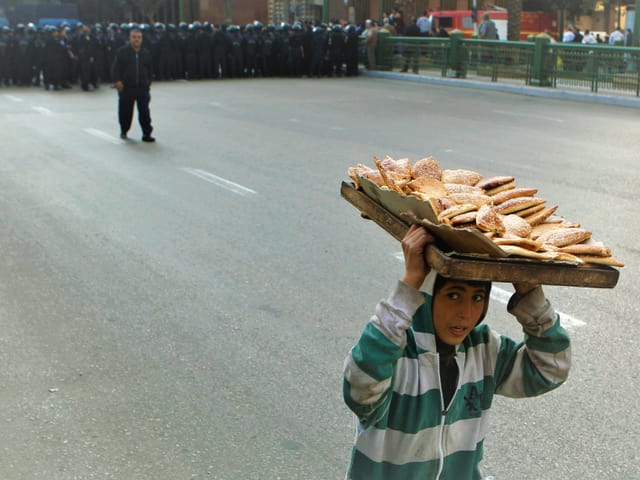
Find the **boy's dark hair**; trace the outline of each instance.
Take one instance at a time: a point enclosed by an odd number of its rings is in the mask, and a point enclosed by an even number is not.
[[[438,274],[434,282],[433,292],[433,296],[448,282],[461,282],[465,283],[474,287],[481,287],[485,290],[486,294],[485,299],[485,303],[482,314],[479,319],[477,324],[480,324],[483,320],[487,312],[488,308],[490,295],[492,285],[491,281],[469,280],[448,278]]]

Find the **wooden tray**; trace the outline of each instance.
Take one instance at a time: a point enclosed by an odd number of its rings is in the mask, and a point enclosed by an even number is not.
[[[614,288],[619,277],[619,271],[613,267],[595,265],[591,266],[576,265],[554,262],[545,262],[516,257],[496,258],[451,252],[444,252],[433,244],[427,248],[426,257],[431,267],[444,277],[472,280],[485,280],[501,282],[525,282],[552,285],[600,288]],[[402,239],[409,227],[408,223],[391,213],[379,204],[347,182],[342,182],[341,195],[361,212],[362,217],[373,221],[398,240]]]

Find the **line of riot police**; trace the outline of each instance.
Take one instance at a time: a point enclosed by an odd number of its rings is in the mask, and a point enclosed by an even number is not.
[[[157,23],[153,25],[129,23],[87,26],[79,23],[75,28],[64,24],[57,26],[49,25],[39,29],[32,24],[19,24],[13,29],[5,27],[0,30],[0,85],[29,86],[43,86],[47,89],[60,90],[79,83],[83,91],[98,87],[100,83],[111,83],[110,72],[116,51],[126,44],[130,28],[139,28],[143,31],[144,47],[150,50],[153,60],[154,80],[188,80],[263,77],[291,77],[356,76],[358,71],[358,38],[362,28],[350,25],[297,22],[291,25],[285,23],[277,27],[271,24],[265,27],[258,21],[244,26],[230,25],[216,25],[196,21],[190,24],[183,22],[178,25]]]

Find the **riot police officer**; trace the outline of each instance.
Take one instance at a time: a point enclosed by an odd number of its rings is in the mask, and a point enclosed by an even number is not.
[[[80,82],[83,91],[89,91],[89,84],[93,85],[94,89],[98,87],[98,78],[96,64],[96,59],[98,52],[98,45],[96,39],[92,36],[90,26],[83,25],[80,32],[74,40],[74,51],[78,58]]]

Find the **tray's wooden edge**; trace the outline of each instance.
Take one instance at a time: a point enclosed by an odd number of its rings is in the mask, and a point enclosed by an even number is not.
[[[613,288],[617,283],[620,274],[617,269],[606,266],[580,266],[552,263],[542,265],[538,262],[534,263],[530,260],[505,259],[470,257],[443,252],[431,245],[427,250],[427,261],[437,272],[446,277],[473,280],[487,280],[501,282],[534,282],[548,285],[601,288]],[[341,187],[341,195],[350,203],[360,211],[363,217],[372,220],[396,239],[401,240],[409,227],[407,223],[397,217],[362,192],[358,191],[353,185],[343,181]]]
[[[390,234],[397,240],[401,240],[404,236],[409,227],[409,225],[391,213],[389,211],[362,192],[357,190],[353,185],[343,181],[341,187],[341,195],[361,212],[364,217],[373,221]]]
[[[549,285],[600,288],[613,288],[617,283],[619,276],[619,271],[611,267],[605,266],[578,266],[569,264],[547,263],[543,265],[539,263],[511,261],[506,259],[480,258],[467,258],[445,253],[436,248],[427,249],[427,260],[432,267],[442,275],[446,277],[473,280],[487,280],[501,282],[534,282]]]

